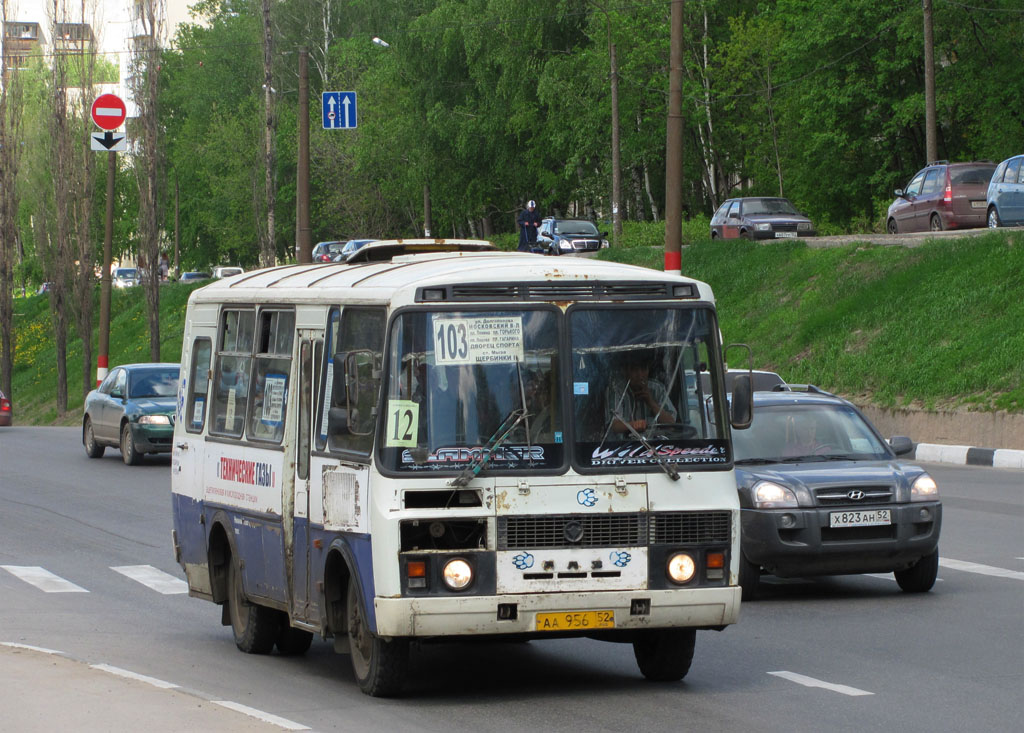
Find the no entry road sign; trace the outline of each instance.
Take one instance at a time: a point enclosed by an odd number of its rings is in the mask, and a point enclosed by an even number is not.
[[[117,96],[109,93],[100,95],[94,102],[91,109],[91,116],[96,125],[104,130],[113,130],[117,128],[126,120],[126,108],[124,102]]]

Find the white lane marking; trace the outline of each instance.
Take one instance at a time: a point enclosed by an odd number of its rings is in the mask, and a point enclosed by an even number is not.
[[[1000,577],[1020,580],[1024,580],[1024,572],[1014,571],[996,567],[948,558],[940,557],[939,562],[940,566],[952,569],[975,573],[995,577]]]
[[[63,656],[65,654],[61,651],[30,645],[11,642],[0,642],[0,645],[12,648],[30,650],[46,654]]]
[[[152,589],[162,594],[182,594],[187,593],[188,587],[185,581],[162,571],[150,565],[137,565],[133,566],[125,566],[111,567],[111,569]]]
[[[896,582],[895,576],[891,573],[886,574],[880,573],[866,573],[861,575],[868,577]],[[936,582],[943,582],[943,578],[936,578]]]
[[[244,705],[229,701],[213,701],[214,703],[257,719],[266,722],[279,726],[288,730],[310,730],[309,727],[294,722]]]
[[[136,673],[120,668],[105,664],[89,664],[90,668],[107,672],[122,677],[138,681],[163,689],[174,689],[179,687],[179,685]]]
[[[89,591],[38,566],[18,566],[2,565],[0,567],[22,580],[48,593],[75,592],[88,593]]]
[[[833,684],[795,673],[787,671],[775,671],[768,674],[790,680],[791,681],[809,687],[820,688],[836,692],[850,696],[858,696],[873,695],[874,693],[843,685]]]

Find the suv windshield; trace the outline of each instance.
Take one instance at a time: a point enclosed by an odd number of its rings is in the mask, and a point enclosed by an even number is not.
[[[564,455],[558,346],[559,320],[556,310],[527,310],[436,312],[407,312],[394,319],[390,335],[389,368],[381,446],[381,466],[394,471],[463,470],[479,459],[488,450],[487,469],[518,468],[553,468],[563,465]]]
[[[598,236],[598,232],[596,227],[592,222],[585,220],[560,220],[555,223],[554,231],[556,234],[567,235],[574,234],[588,236]]]
[[[890,457],[889,452],[864,420],[850,407],[838,404],[758,405],[750,429],[733,433],[736,459],[737,464],[748,462],[811,460],[833,460],[839,457],[866,460],[884,460]]]
[[[742,202],[742,212],[743,216],[758,215],[785,214],[798,214],[795,208],[787,199],[777,198],[761,198],[757,199],[749,199]]]
[[[711,308],[582,308],[571,309],[569,316],[571,346],[573,415],[576,439],[573,449],[574,462],[580,469],[647,470],[658,464],[716,464],[729,462],[727,436],[722,427],[726,422],[716,390],[708,395],[701,383],[700,372],[718,372],[715,359],[717,327]]]
[[[951,185],[977,185],[981,184],[988,185],[996,167],[993,163],[993,165],[987,165],[964,167],[951,167],[950,171]]]

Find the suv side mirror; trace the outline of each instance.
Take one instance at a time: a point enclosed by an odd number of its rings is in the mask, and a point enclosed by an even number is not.
[[[892,449],[896,455],[905,455],[912,452],[915,449],[912,441],[908,436],[893,436],[888,441]]]

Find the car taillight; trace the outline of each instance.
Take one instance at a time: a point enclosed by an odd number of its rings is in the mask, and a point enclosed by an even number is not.
[[[11,405],[9,399],[3,398],[5,399],[0,399],[0,412],[9,412],[11,409]]]
[[[952,201],[952,193],[950,177],[947,170],[946,180],[946,184],[943,199],[943,203],[947,205],[951,205]]]

